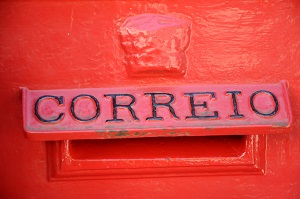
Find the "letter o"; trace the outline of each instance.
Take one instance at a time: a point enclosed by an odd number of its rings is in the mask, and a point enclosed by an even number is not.
[[[269,91],[264,90],[261,90],[257,91],[251,95],[250,100],[250,104],[252,109],[256,114],[264,116],[271,116],[275,115],[278,111],[279,107],[278,101],[275,95]],[[254,105],[253,100],[256,95],[260,93],[262,93],[263,92],[269,94],[273,99],[275,103],[275,107],[273,111],[270,113],[262,113],[257,110]]]
[[[77,120],[82,122],[86,122],[94,120],[100,115],[100,106],[98,101],[94,96],[86,94],[83,94],[79,95],[73,98],[71,103],[71,107],[70,108],[72,116]],[[91,99],[95,102],[96,108],[96,112],[94,116],[90,118],[86,119],[79,118],[75,113],[75,102],[80,98],[82,97],[87,97]]]

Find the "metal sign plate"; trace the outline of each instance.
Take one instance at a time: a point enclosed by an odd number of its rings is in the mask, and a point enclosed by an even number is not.
[[[215,135],[246,134],[260,134],[273,133],[272,129],[276,128],[276,133],[284,131],[290,124],[292,118],[286,83],[282,82],[276,84],[234,85],[191,85],[156,87],[99,88],[85,89],[55,90],[30,90],[23,87],[23,112],[24,126],[28,137],[34,140],[88,139],[122,138],[135,137],[180,136]],[[283,131],[277,131],[281,127]]]

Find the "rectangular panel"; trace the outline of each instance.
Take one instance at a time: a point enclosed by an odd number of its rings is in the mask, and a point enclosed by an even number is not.
[[[49,142],[48,147],[49,179],[54,181],[59,180],[71,180],[126,178],[162,177],[181,176],[218,175],[260,175],[265,173],[265,159],[266,139],[266,135],[232,135],[230,136],[216,136],[186,137],[158,138],[99,140],[81,140]]]
[[[253,129],[258,133],[276,133],[285,132],[284,128],[289,126],[291,122],[291,113],[287,89],[287,85],[283,82],[276,84],[234,85],[195,85],[152,87],[103,88],[59,90],[33,90],[23,89],[23,109],[24,127],[29,138],[41,140],[76,139],[92,139],[138,137],[183,136],[210,135],[253,134]]]

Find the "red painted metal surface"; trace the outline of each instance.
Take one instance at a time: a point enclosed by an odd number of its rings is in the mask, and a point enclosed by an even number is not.
[[[150,138],[124,139],[92,140],[76,140],[52,143],[48,145],[49,156],[48,157],[48,176],[50,181],[71,180],[104,179],[143,178],[158,178],[171,177],[194,176],[237,175],[263,175],[265,172],[265,155],[266,140],[264,135],[240,136],[210,136],[188,137]]]
[[[168,76],[172,75],[181,76],[185,74],[187,70],[187,59],[185,53],[189,45],[192,25],[188,17],[178,13],[160,14],[147,13],[130,17],[126,19],[120,28],[121,45],[124,50],[125,54],[127,72],[131,76]]]
[[[0,172],[0,198],[263,198],[300,198],[300,192],[300,85],[300,5],[298,0],[274,1],[165,1],[6,1],[0,2],[0,87],[1,95]],[[268,135],[264,128],[253,128],[251,134],[246,135],[200,136],[187,137],[104,139],[52,141],[29,141],[24,135],[22,108],[22,88],[26,87],[31,90],[43,90],[105,88],[174,87],[180,85],[277,85],[282,79],[288,82],[288,95],[278,95],[289,99],[293,120],[285,133],[279,128],[274,128],[274,133]],[[136,22],[145,14],[149,23],[157,24],[159,20],[151,21],[153,16],[169,18],[161,26],[158,32],[153,32]],[[223,131],[231,132],[231,127]],[[280,110],[289,113],[289,109]]]
[[[280,84],[258,85],[203,85],[163,87],[108,88],[67,90],[38,90],[34,91],[23,89],[23,117],[24,127],[27,132],[27,137],[34,140],[90,139],[117,138],[160,137],[181,136],[253,134],[253,130],[259,129],[261,134],[287,132],[292,118],[286,84],[282,81]]]

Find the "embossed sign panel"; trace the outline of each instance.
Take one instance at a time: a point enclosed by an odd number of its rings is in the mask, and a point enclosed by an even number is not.
[[[155,87],[100,88],[60,90],[30,90],[23,87],[23,111],[24,127],[29,138],[37,140],[82,139],[94,139],[140,137],[181,136],[247,134],[261,134],[272,133],[272,129],[276,128],[276,132],[285,132],[291,121],[291,113],[286,82],[281,82],[277,84],[237,85],[190,85]],[[282,131],[277,130],[282,127]]]

